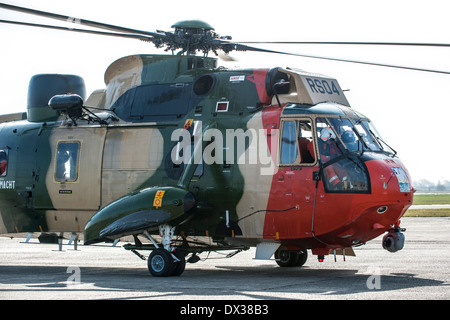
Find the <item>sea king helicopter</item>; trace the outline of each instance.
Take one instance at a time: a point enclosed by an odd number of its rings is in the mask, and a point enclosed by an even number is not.
[[[255,259],[274,259],[282,267],[301,266],[306,262],[309,251],[321,261],[329,254],[355,255],[352,248],[384,234],[382,246],[393,253],[403,248],[405,238],[399,220],[412,203],[414,191],[409,174],[394,150],[382,138],[369,119],[351,107],[336,79],[294,68],[248,69],[229,69],[217,66],[217,57],[209,57],[207,53],[230,52],[234,50],[302,55],[258,48],[217,35],[209,24],[194,19],[173,24],[174,31],[143,31],[0,3],[0,8],[76,23],[77,28],[37,24],[18,21],[0,20],[4,23],[143,40],[165,49],[169,54],[134,55],[120,58],[108,67],[104,76],[106,88],[94,91],[86,100],[84,81],[78,75],[56,74],[38,74],[30,79],[26,112],[0,116],[0,232],[62,232],[83,233],[84,245],[113,241],[126,236],[134,241],[123,246],[148,262],[148,269],[153,276],[182,275],[187,262],[197,262],[199,253],[224,250],[233,251],[229,256],[256,246]],[[315,58],[380,65],[375,63],[310,56]],[[95,31],[81,26],[96,27],[105,31]],[[404,67],[399,67],[424,71],[436,71]],[[150,251],[148,258],[141,251]]]

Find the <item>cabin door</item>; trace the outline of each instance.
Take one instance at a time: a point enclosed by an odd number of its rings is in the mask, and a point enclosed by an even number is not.
[[[48,129],[44,131],[39,140],[37,163],[37,177],[34,207],[40,209],[73,210],[99,210],[101,202],[101,177],[103,150],[106,132],[106,128],[98,127],[79,127],[69,128],[65,127]]]
[[[314,207],[314,202],[316,182],[314,179],[314,172],[318,171],[318,164],[316,160],[316,155],[313,134],[313,120],[309,118],[297,118],[289,117],[281,120],[280,129],[278,160],[278,170],[273,178],[271,196],[269,200],[265,226],[264,235],[268,237],[283,238],[298,238],[307,237],[311,231],[311,218]]]

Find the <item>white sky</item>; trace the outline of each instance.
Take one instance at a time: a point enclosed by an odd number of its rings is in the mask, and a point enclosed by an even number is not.
[[[169,30],[172,24],[180,20],[200,19],[212,25],[220,35],[231,35],[234,41],[345,41],[420,42],[449,42],[450,20],[448,16],[448,2],[435,0],[419,1],[387,0],[365,1],[359,0],[323,1],[299,0],[273,1],[261,0],[254,1],[244,0],[213,1],[179,0],[160,1],[74,0],[0,0],[5,3],[148,31]],[[450,170],[447,166],[450,158],[450,144],[446,139],[450,101],[450,75],[435,74],[271,54],[238,52],[232,54],[239,61],[219,63],[227,67],[294,67],[335,77],[343,89],[351,89],[346,95],[353,108],[371,118],[384,140],[394,148],[412,175],[413,180],[426,179],[434,181],[450,180]],[[104,72],[110,63],[126,55],[146,53],[164,54],[164,50],[156,50],[153,45],[140,41],[0,24],[0,114],[26,111],[28,81],[36,73],[73,73],[84,77],[88,93],[104,87],[103,78]],[[450,48],[323,46],[266,46],[277,50],[450,71]],[[0,19],[73,26],[56,21],[0,9]]]

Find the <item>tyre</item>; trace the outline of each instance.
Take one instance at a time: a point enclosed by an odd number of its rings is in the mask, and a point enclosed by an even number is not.
[[[296,265],[298,258],[298,254],[297,256],[296,251],[282,249],[278,249],[275,253],[275,255],[276,263],[281,267],[292,267]]]
[[[275,252],[275,256],[276,262],[280,267],[292,267],[301,266],[306,262],[307,258],[307,251],[305,250],[295,250],[279,249]]]
[[[175,250],[172,254],[178,259],[181,261],[174,261],[174,266],[173,270],[171,274],[173,276],[179,276],[184,272],[186,264],[185,256],[183,251],[179,249],[175,249]]]
[[[298,252],[297,250],[298,259],[296,263],[296,266],[300,267],[304,265],[307,260],[308,256],[308,254],[307,250],[299,250]]]
[[[153,276],[160,277],[165,277],[171,275],[174,269],[174,260],[170,252],[164,249],[160,248],[153,251],[150,255],[148,261],[148,267],[149,271]]]

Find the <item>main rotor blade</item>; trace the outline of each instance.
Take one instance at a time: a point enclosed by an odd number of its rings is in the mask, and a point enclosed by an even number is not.
[[[103,29],[112,31],[129,33],[134,34],[141,34],[154,37],[161,38],[165,38],[167,35],[159,33],[133,29],[102,23],[89,20],[81,19],[63,15],[47,12],[32,9],[23,7],[0,3],[0,8],[16,11],[29,14],[36,15],[61,21]]]
[[[92,34],[110,36],[136,39],[144,41],[150,41],[155,40],[151,37],[140,35],[135,34],[117,33],[100,31],[83,29],[72,28],[64,27],[49,25],[38,24],[23,22],[7,20],[0,20],[0,23],[14,24],[17,25],[27,26],[43,28],[65,31],[70,31],[74,32]]]
[[[305,44],[310,45],[308,44],[317,45],[365,45],[386,46],[411,46],[434,47],[450,47],[450,44],[442,43],[424,43],[402,42],[350,42],[328,41],[240,41],[235,43],[244,44],[301,44],[299,45]]]
[[[419,68],[404,66],[395,65],[380,63],[364,61],[337,58],[321,56],[293,53],[284,52],[253,47],[240,44],[236,43],[234,44],[229,44],[233,46],[233,50],[244,51],[251,51],[271,53],[302,57],[318,59],[335,61],[353,63],[360,64],[377,66],[393,68],[411,70],[418,71],[435,73],[444,74],[450,74],[450,71],[434,70],[433,69]]]

